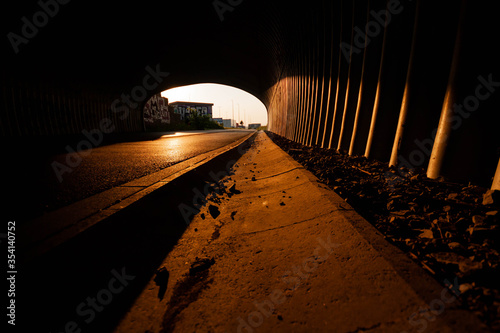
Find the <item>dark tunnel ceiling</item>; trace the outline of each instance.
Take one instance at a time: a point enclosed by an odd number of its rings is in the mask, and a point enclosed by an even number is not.
[[[60,5],[59,12],[25,45],[20,45],[20,52],[15,55],[7,38],[3,40],[10,56],[7,71],[13,71],[15,75],[26,80],[53,81],[65,84],[69,82],[79,86],[115,91],[126,91],[140,82],[146,73],[145,67],[159,64],[162,71],[171,73],[159,90],[195,83],[209,82],[226,84],[243,89],[261,98],[264,91],[277,81],[276,61],[279,56],[277,44],[286,42],[280,34],[294,28],[306,8],[291,8],[297,3],[281,1],[243,1],[231,11],[224,12],[224,21],[220,20],[211,0],[203,1],[162,1],[120,2],[115,5],[94,1],[72,1],[65,5]],[[4,12],[6,28],[4,36],[11,31],[20,34],[22,24],[21,17],[25,16],[30,19],[40,8],[36,1],[16,3],[9,12]]]

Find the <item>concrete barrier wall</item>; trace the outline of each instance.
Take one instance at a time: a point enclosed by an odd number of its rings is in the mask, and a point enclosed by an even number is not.
[[[100,91],[87,86],[80,86],[69,83],[65,86],[59,86],[46,81],[42,83],[35,83],[27,81],[21,82],[14,79],[2,85],[2,107],[0,127],[1,136],[13,137],[61,136],[68,135],[78,135],[84,131],[90,131],[94,129],[99,129],[103,121],[110,124],[106,126],[112,129],[113,133],[134,132],[143,131],[142,111],[138,109],[116,105],[114,112],[112,107],[114,102],[121,94],[113,94],[106,90]]]
[[[391,1],[345,0],[336,2],[322,1],[320,9],[304,15],[302,21],[296,25],[295,37],[281,53],[290,55],[281,60],[282,76],[266,94],[269,116],[269,130],[306,145],[313,145],[377,159],[395,165],[428,170],[428,176],[432,178],[443,176],[453,181],[491,183],[499,157],[500,137],[492,124],[498,113],[500,75],[494,57],[495,51],[489,46],[499,31],[490,10],[471,1],[445,1],[438,4],[425,1]]]

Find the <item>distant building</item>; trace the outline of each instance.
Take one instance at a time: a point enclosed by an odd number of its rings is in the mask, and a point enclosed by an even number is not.
[[[212,119],[212,111],[213,103],[209,103],[187,102],[178,101],[169,104],[169,106],[172,106],[175,114],[180,114],[182,120],[186,119],[192,113],[196,112],[200,115],[207,115]]]
[[[234,128],[236,123],[234,119],[223,119],[223,126],[227,128]]]
[[[143,118],[145,130],[150,131],[156,130],[160,130],[165,129],[167,125],[171,123],[171,119],[170,114],[168,108],[168,99],[161,96],[161,94],[156,94],[149,99],[146,103],[143,110]]]
[[[218,123],[218,124],[222,126],[224,125],[223,120],[223,118],[212,118],[212,120]]]
[[[261,127],[261,123],[253,123],[248,125],[248,129],[259,129],[257,128]]]

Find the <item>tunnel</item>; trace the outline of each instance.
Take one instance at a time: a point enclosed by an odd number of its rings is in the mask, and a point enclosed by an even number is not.
[[[122,2],[108,6],[96,1],[42,0],[13,2],[3,14],[4,34],[3,44],[1,134],[4,140],[61,142],[84,131],[100,130],[109,135],[144,131],[142,112],[144,105],[150,97],[167,89],[197,83],[219,83],[243,89],[260,99],[268,109],[269,131],[305,145],[333,149],[346,154],[363,156],[410,169],[425,169],[429,178],[443,177],[452,181],[477,183],[487,187],[500,188],[500,173],[497,169],[500,151],[498,116],[500,78],[496,42],[500,31],[493,4],[470,1],[380,0],[349,0],[297,2],[281,1],[208,0],[204,1]]]
[[[0,103],[0,130],[4,177],[3,220],[7,226],[18,221],[16,237],[0,231],[0,242],[16,245],[18,269],[18,322],[39,324],[38,330],[75,332],[96,327],[114,330],[125,316],[141,332],[150,332],[141,317],[154,315],[161,332],[169,332],[184,317],[183,325],[203,324],[208,315],[241,331],[241,317],[256,329],[250,319],[271,317],[265,324],[314,331],[315,325],[346,332],[389,331],[431,321],[432,306],[446,301],[449,310],[432,324],[450,323],[460,331],[472,331],[476,322],[468,320],[481,306],[498,326],[498,191],[500,187],[500,135],[498,117],[500,102],[500,77],[497,46],[500,22],[494,1],[452,0],[312,0],[308,2],[276,0],[207,0],[115,2],[56,0],[21,0],[8,3],[2,13],[3,42]],[[157,144],[164,133],[146,133],[144,110],[148,100],[166,90],[201,83],[221,84],[242,89],[259,99],[267,109],[268,133],[243,130],[245,137],[216,149],[219,159],[213,158],[212,150],[144,175],[91,196],[83,186],[71,192],[76,199],[50,206],[51,199],[62,201],[63,191],[44,199],[46,178],[63,175],[52,170],[55,156],[76,156],[67,147],[80,152],[107,142],[120,142],[139,137]],[[117,156],[117,165],[100,158],[111,145],[102,144],[102,154],[92,153],[96,165],[107,165],[107,169],[87,168],[90,181],[102,186],[107,175],[125,170],[123,160],[132,159],[132,148]],[[313,175],[302,158],[319,156],[328,177]],[[485,303],[451,304],[451,291],[465,289],[463,301],[484,295]],[[275,312],[267,308],[253,316],[262,304],[277,304],[296,289],[295,298]],[[353,193],[343,197],[330,180],[344,180]],[[141,165],[154,165],[153,153],[140,146]],[[376,164],[378,173],[356,167],[351,161]],[[392,186],[386,172],[406,178],[397,186]],[[361,213],[384,211],[369,223]],[[93,298],[110,307],[103,312],[92,306]],[[196,312],[198,295],[206,303],[206,310]],[[407,191],[415,174],[419,189]],[[272,143],[287,139],[289,150]],[[202,145],[188,138],[184,146]],[[217,184],[223,182],[223,192],[217,197]],[[236,129],[215,135],[235,135]],[[328,253],[331,260],[317,260]],[[440,191],[447,185],[453,192]],[[394,245],[406,250],[396,252]]]

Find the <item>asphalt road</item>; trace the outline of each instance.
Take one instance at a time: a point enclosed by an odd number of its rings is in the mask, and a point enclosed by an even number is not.
[[[158,171],[203,153],[218,149],[247,135],[250,131],[242,130],[229,130],[219,132],[185,136],[170,136],[131,142],[126,142],[97,147],[70,154],[39,154],[21,149],[15,155],[8,158],[6,177],[7,190],[10,195],[4,202],[7,208],[15,209],[11,214],[11,218],[30,218],[85,198],[122,184]]]

